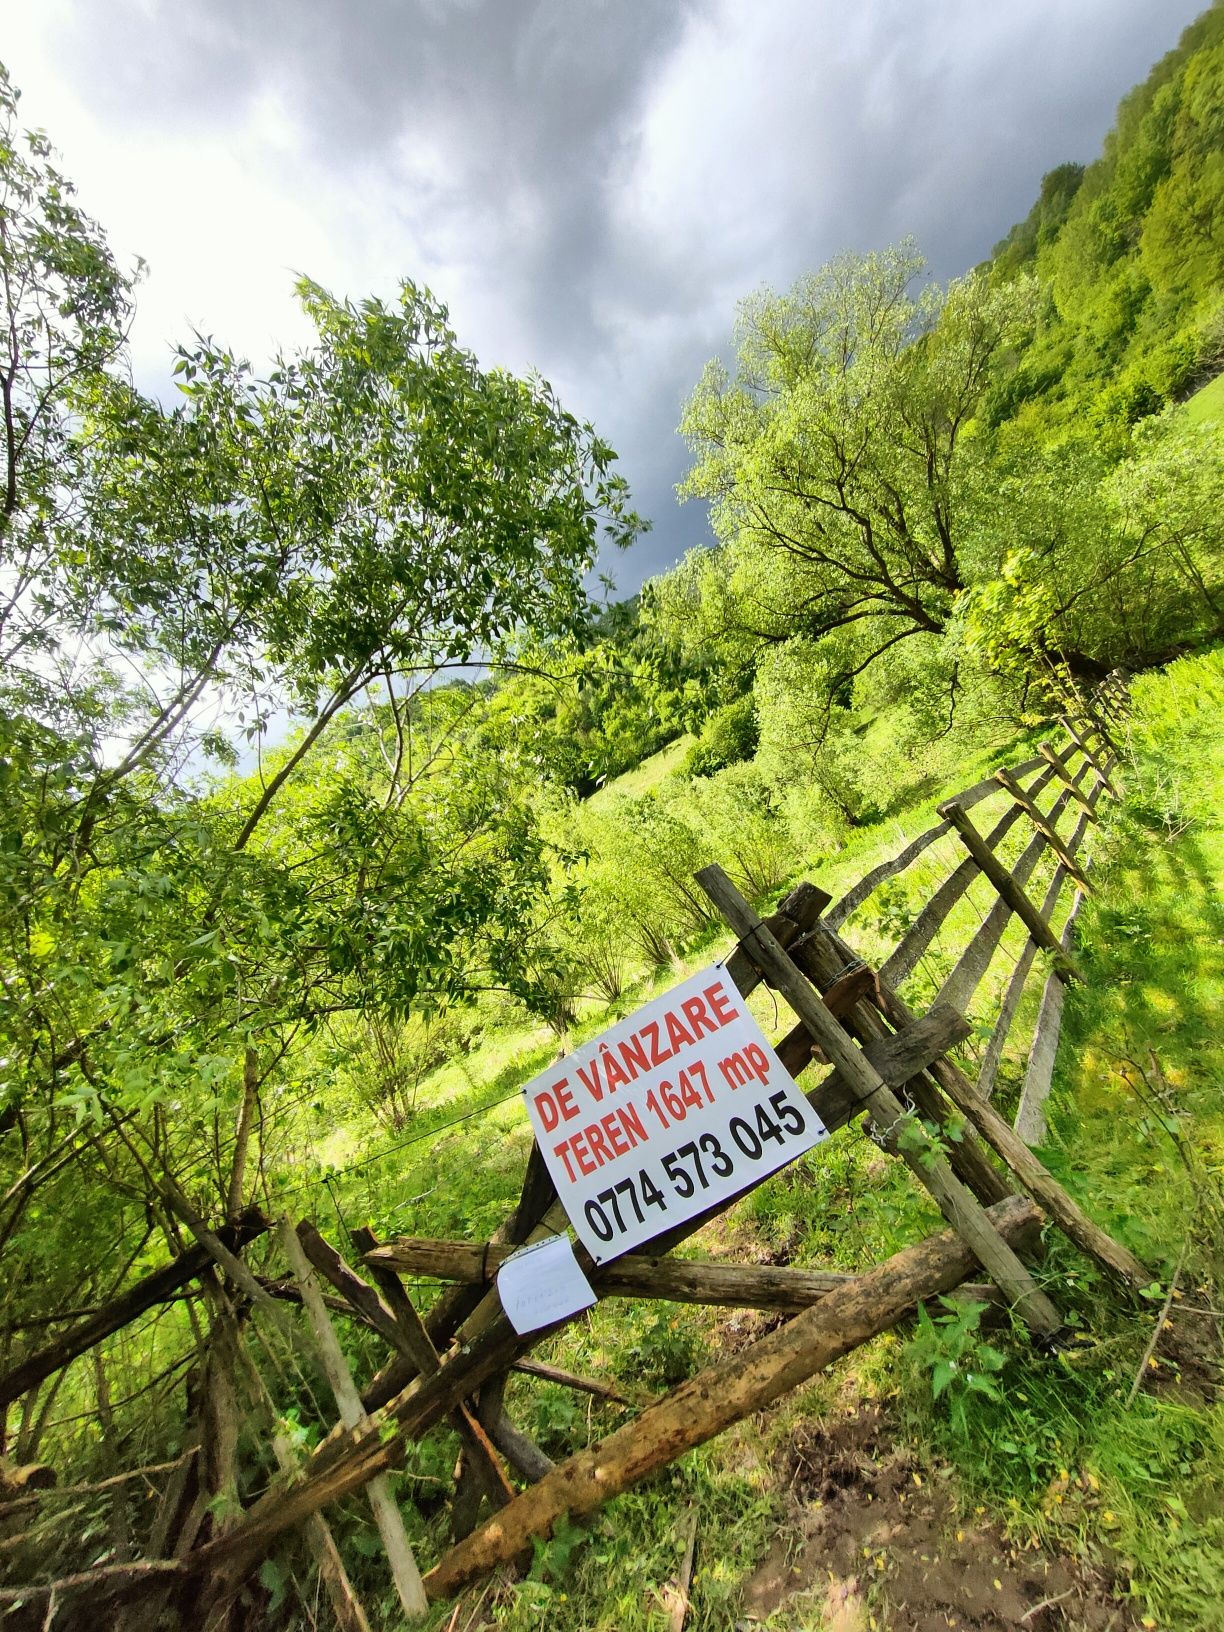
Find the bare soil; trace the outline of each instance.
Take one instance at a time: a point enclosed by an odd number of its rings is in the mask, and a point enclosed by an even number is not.
[[[952,1629],[992,1632],[1129,1632],[1140,1625],[1138,1614],[1113,1591],[1112,1583],[1082,1561],[1015,1545],[983,1518],[957,1518],[949,1470],[923,1471],[897,1441],[879,1405],[870,1404],[830,1422],[805,1426],[784,1450],[779,1471],[789,1486],[790,1519],[745,1587],[744,1609],[747,1626],[766,1619],[798,1594],[812,1594],[826,1632],[948,1632]]]

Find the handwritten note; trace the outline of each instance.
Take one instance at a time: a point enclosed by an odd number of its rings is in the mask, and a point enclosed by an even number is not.
[[[577,1262],[569,1236],[557,1235],[532,1244],[504,1261],[497,1274],[497,1287],[504,1310],[516,1332],[522,1334],[542,1328],[594,1304],[595,1294]]]

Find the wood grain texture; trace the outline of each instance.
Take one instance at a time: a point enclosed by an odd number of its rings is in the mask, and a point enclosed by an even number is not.
[[[921,1300],[951,1290],[969,1271],[973,1256],[955,1232],[947,1231],[907,1248],[731,1359],[707,1368],[594,1447],[576,1455],[449,1552],[426,1576],[426,1590],[432,1600],[452,1596],[499,1564],[512,1560],[529,1547],[533,1537],[547,1536],[561,1517],[581,1518],[652,1473],[808,1380],[830,1363],[896,1323]],[[1006,1239],[1014,1239],[1040,1217],[1031,1202],[1014,1197],[991,1211],[991,1225]]]

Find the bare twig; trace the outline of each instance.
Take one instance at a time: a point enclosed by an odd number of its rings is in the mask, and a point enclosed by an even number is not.
[[[171,1461],[153,1464],[114,1475],[100,1482],[53,1487],[6,1500],[0,1499],[0,1516],[6,1517],[15,1509],[22,1506],[38,1504],[52,1498],[94,1494],[131,1480],[173,1470],[198,1454],[198,1447],[193,1447],[181,1456]]]
[[[1033,1606],[1019,1617],[1020,1624],[1026,1623],[1034,1616],[1044,1609],[1054,1606],[1072,1595],[1077,1589],[1073,1587],[1058,1595],[1046,1598]]]
[[[1125,1404],[1126,1409],[1130,1408],[1136,1397],[1150,1362],[1153,1358],[1160,1334],[1167,1319],[1169,1312],[1188,1251],[1189,1241],[1188,1237],[1183,1242],[1169,1288],[1151,1337],[1143,1355]]]
[[[693,1571],[698,1518],[698,1509],[694,1505],[687,1514],[681,1532],[685,1541],[684,1553],[675,1588],[670,1594],[670,1611],[667,1632],[682,1632],[690,1606],[690,1589]]]
[[[49,1597],[88,1586],[122,1585],[127,1583],[186,1575],[187,1567],[183,1560],[168,1559],[164,1560],[144,1560],[115,1565],[105,1565],[93,1570],[82,1572],[47,1583],[25,1585],[14,1588],[0,1588],[0,1604],[13,1604],[45,1596]]]
[[[586,1378],[534,1360],[520,1359],[512,1365],[513,1370],[542,1379],[572,1390],[608,1400],[619,1405],[628,1406],[635,1403],[613,1386],[597,1380]]]

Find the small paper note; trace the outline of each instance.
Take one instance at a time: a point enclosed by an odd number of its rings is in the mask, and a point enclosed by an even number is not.
[[[595,1294],[577,1262],[570,1237],[558,1234],[532,1244],[504,1261],[497,1274],[497,1287],[504,1310],[516,1332],[522,1334],[542,1328],[594,1304]]]

